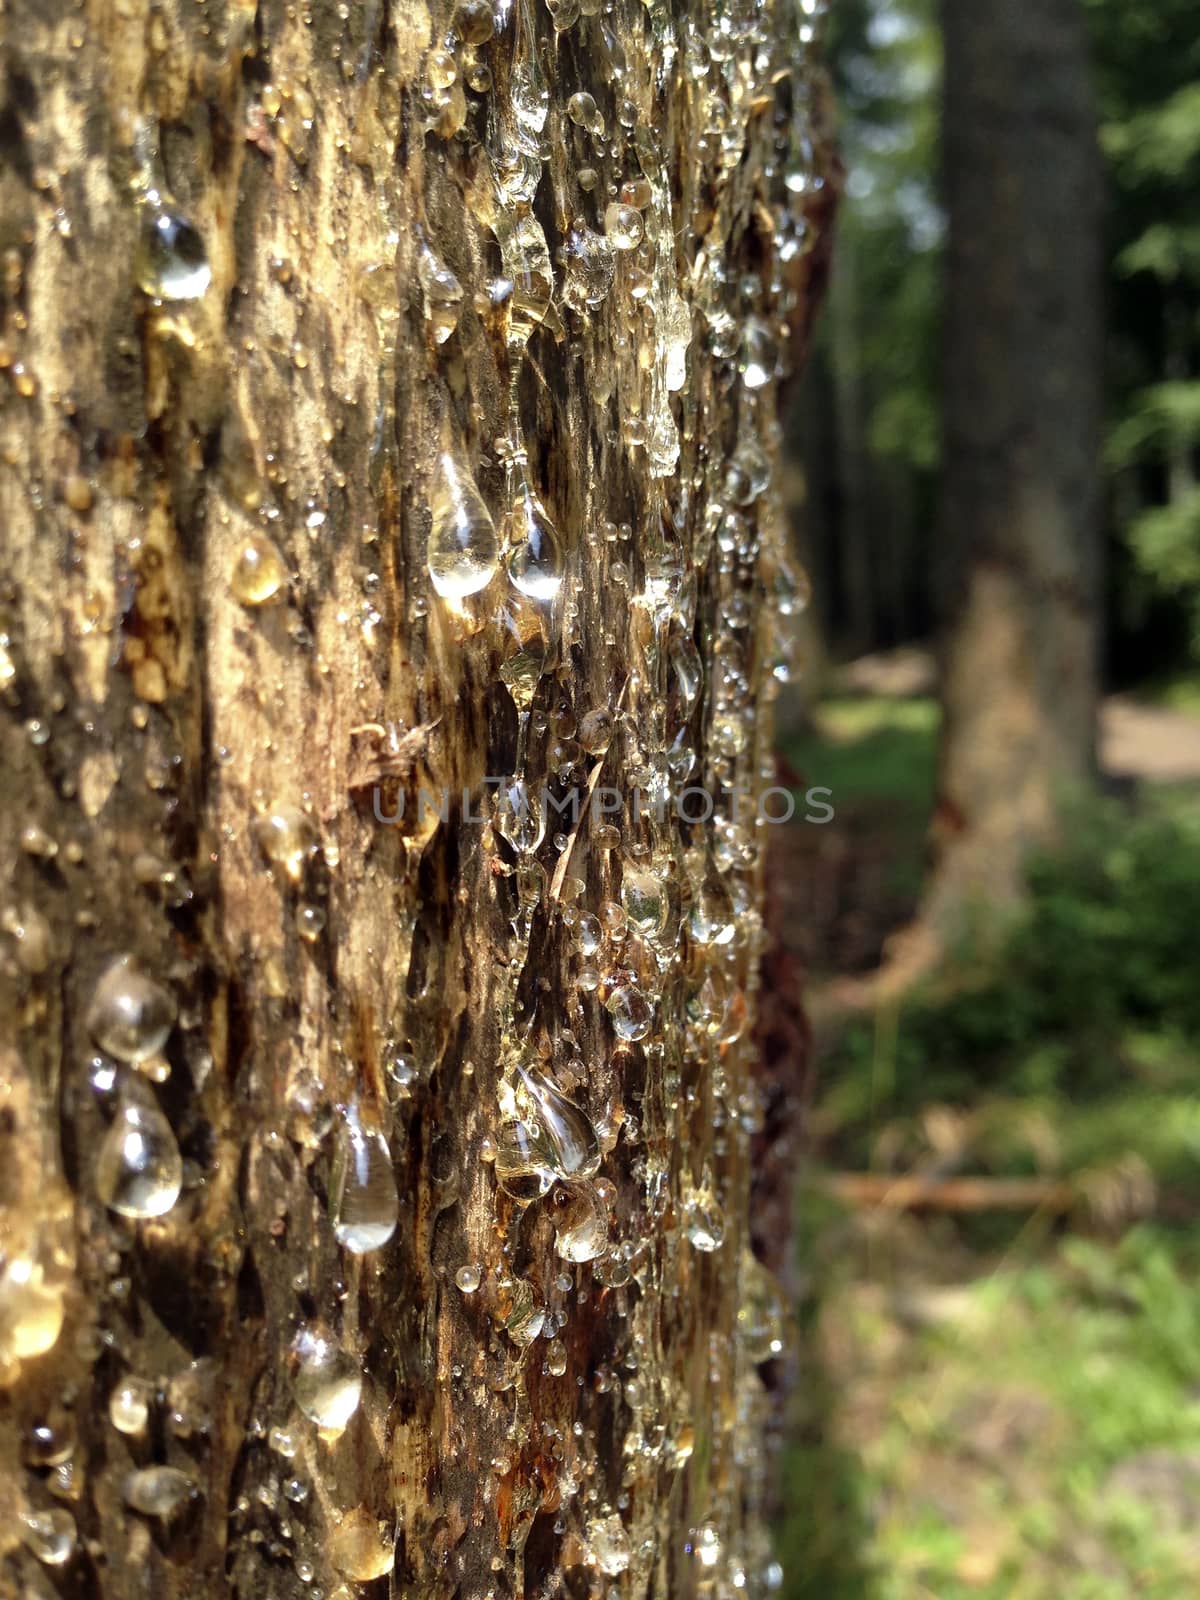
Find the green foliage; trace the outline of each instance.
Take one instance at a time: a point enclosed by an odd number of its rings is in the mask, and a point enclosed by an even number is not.
[[[1200,564],[1200,372],[1200,42],[1189,0],[1087,0],[1092,23],[1104,153],[1107,159],[1113,203],[1110,208],[1112,393],[1109,461],[1121,480],[1122,525],[1119,530],[1145,588],[1191,614],[1193,651],[1200,660],[1200,606],[1195,593]]]
[[[1190,169],[1200,161],[1200,84],[1186,84],[1161,104],[1129,116],[1126,120],[1109,123],[1103,130],[1102,145],[1118,172],[1128,185],[1137,185],[1149,179],[1162,179],[1173,183],[1193,176]]]
[[[1161,587],[1180,596],[1187,602],[1190,613],[1194,654],[1200,661],[1200,486],[1192,488],[1169,503],[1144,512],[1134,519],[1129,529],[1129,539],[1140,566]]]
[[[841,141],[849,179],[840,212],[836,296],[846,300],[824,324],[832,362],[864,392],[867,444],[876,455],[926,474],[936,465],[939,439],[936,366],[936,331],[942,226],[935,185],[940,44],[930,0],[860,0],[831,13],[831,59],[842,108]]]
[[[831,788],[836,806],[839,796],[850,797],[856,806],[878,799],[890,807],[915,812],[918,828],[923,828],[932,804],[936,744],[941,714],[936,700],[920,697],[898,701],[865,696],[825,698],[819,709],[819,731],[792,742],[785,752],[792,765],[804,773],[808,780]]]

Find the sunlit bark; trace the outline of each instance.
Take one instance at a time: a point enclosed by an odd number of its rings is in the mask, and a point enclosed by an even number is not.
[[[776,1262],[784,1257],[786,1184],[767,1147],[786,1127],[799,1034],[774,996],[766,1083],[756,1050],[764,841],[754,802],[770,772],[769,702],[798,602],[777,499],[776,393],[789,322],[806,322],[824,170],[809,58],[814,5],[711,0],[424,5],[18,0],[4,14],[0,691],[0,882],[0,1592],[25,1596],[287,1597],[760,1594],[774,1581],[762,1520],[772,1470],[762,1447],[779,1326],[777,1292],[751,1247],[752,1165]],[[539,795],[604,795],[608,813],[536,819]],[[687,823],[667,796],[689,785],[715,798],[716,820]],[[522,789],[536,818],[493,805]]]

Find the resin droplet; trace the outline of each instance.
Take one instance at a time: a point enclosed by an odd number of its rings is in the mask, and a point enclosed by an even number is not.
[[[280,807],[257,818],[254,825],[254,832],[260,847],[279,878],[291,884],[298,884],[303,876],[306,863],[316,850],[316,837],[313,823],[304,811],[290,807]]]
[[[574,928],[574,936],[581,953],[587,958],[596,954],[602,942],[603,932],[599,919],[592,913],[584,912],[579,915]]]
[[[526,1279],[516,1279],[501,1296],[501,1312],[505,1331],[518,1346],[525,1348],[539,1337],[545,1324],[545,1311],[536,1304],[532,1287]]]
[[[165,1521],[169,1520],[182,1510],[198,1493],[194,1480],[182,1470],[168,1466],[152,1466],[129,1473],[122,1490],[126,1503],[138,1513]]]
[[[180,213],[164,205],[155,191],[150,191],[143,205],[138,267],[138,283],[143,292],[153,298],[168,301],[183,301],[198,298],[209,288],[211,271],[203,238],[193,224]]]
[[[685,1229],[689,1240],[693,1247],[704,1253],[714,1252],[723,1244],[725,1233],[725,1221],[722,1209],[713,1190],[710,1176],[706,1173],[702,1186],[691,1190],[685,1200]]]
[[[606,238],[587,227],[583,222],[576,220],[568,232],[565,243],[566,263],[563,296],[566,305],[577,311],[598,306],[605,300],[613,286],[616,270],[616,258],[613,244]]]
[[[594,1186],[581,1183],[564,1186],[560,1192],[561,1202],[555,1214],[556,1231],[555,1240],[556,1253],[565,1260],[580,1263],[597,1259],[607,1250],[609,1239],[609,1224],[602,1201]]]
[[[592,710],[585,714],[580,723],[579,732],[580,743],[589,754],[597,755],[605,753],[610,746],[615,725],[613,715],[607,708],[601,707]]]
[[[57,1287],[46,1284],[43,1266],[24,1254],[10,1259],[0,1267],[0,1360],[19,1360],[39,1356],[53,1348],[59,1337],[64,1319],[63,1295]]]
[[[110,1423],[120,1432],[127,1435],[138,1435],[144,1431],[148,1423],[152,1390],[150,1385],[142,1379],[132,1378],[119,1383],[110,1395],[109,1408]]]
[[[236,600],[244,606],[252,608],[267,604],[279,596],[287,583],[287,568],[279,549],[268,536],[253,531],[245,539],[238,552],[230,582],[232,592]]]
[[[559,538],[546,509],[526,482],[519,487],[505,530],[509,551],[506,562],[510,580],[518,590],[532,599],[549,604],[556,597],[563,578],[563,558]]]
[[[669,653],[678,695],[678,704],[675,711],[675,716],[680,724],[687,721],[698,703],[703,686],[703,661],[691,635],[674,637],[671,642]]]
[[[464,0],[456,12],[455,22],[465,42],[472,45],[484,44],[493,37],[495,30],[495,19],[489,0]]]
[[[418,276],[424,296],[426,322],[435,343],[439,345],[445,343],[457,328],[464,292],[459,279],[428,245],[422,245],[418,254]]]
[[[142,972],[130,954],[118,957],[107,966],[96,984],[85,1017],[85,1024],[93,1039],[105,1052],[121,1061],[138,1063],[160,1052],[173,1026],[177,1015],[175,1002],[168,990]]]
[[[641,243],[644,233],[643,219],[636,208],[614,201],[606,208],[604,220],[607,237],[614,249],[621,251],[632,251]]]
[[[628,1569],[632,1556],[631,1541],[619,1515],[615,1512],[605,1517],[592,1519],[587,1526],[587,1540],[593,1562],[605,1576],[617,1577]]]
[[[530,795],[527,785],[521,779],[515,779],[506,785],[496,790],[494,802],[495,824],[497,830],[519,854],[527,854],[536,850],[544,837],[546,822],[546,806],[543,798]],[[515,685],[506,678],[514,698],[520,704],[518,697],[520,683]]]
[[[702,1567],[710,1569],[716,1566],[721,1556],[721,1542],[720,1535],[715,1525],[710,1522],[704,1522],[697,1527],[693,1536],[692,1547]]]
[[[783,1351],[784,1316],[782,1298],[773,1277],[751,1251],[747,1250],[742,1255],[740,1297],[737,1313],[737,1334],[750,1360],[756,1364],[777,1358]]]
[[[663,885],[655,874],[635,867],[625,866],[621,888],[621,903],[631,924],[645,938],[655,940],[661,936],[666,926],[670,910],[669,901]]]
[[[534,1105],[552,1157],[554,1174],[557,1178],[588,1177],[598,1170],[600,1162],[599,1142],[591,1122],[584,1112],[563,1094],[539,1068],[522,1066],[517,1068],[523,1085]]]
[[[445,599],[457,602],[484,589],[499,569],[499,547],[494,523],[470,473],[445,444],[437,459],[432,495],[432,521],[427,548],[427,564],[434,590]]]
[[[455,1276],[456,1285],[461,1292],[468,1295],[473,1294],[479,1289],[482,1281],[482,1274],[480,1268],[474,1264],[466,1264],[457,1269]]]
[[[608,997],[605,1005],[613,1020],[614,1031],[619,1039],[628,1042],[637,1042],[649,1035],[653,1022],[653,1007],[639,988],[632,984],[617,984]]]
[[[398,1197],[391,1155],[383,1134],[376,1129],[363,1127],[354,1112],[346,1115],[337,1132],[331,1179],[329,1211],[335,1235],[342,1246],[353,1253],[362,1254],[380,1248],[393,1236],[398,1218]]]
[[[378,1518],[365,1507],[358,1507],[348,1513],[329,1537],[329,1554],[334,1566],[345,1576],[357,1582],[367,1583],[379,1579],[392,1571],[394,1564],[394,1548],[392,1538]]]
[[[689,920],[691,934],[698,944],[724,946],[731,942],[736,931],[732,908],[727,895],[716,881],[703,885],[693,903]]]
[[[502,1190],[512,1198],[525,1204],[545,1195],[555,1181],[554,1158],[540,1124],[517,1120],[505,1123],[500,1129],[497,1139],[494,1167],[497,1181]]]
[[[182,1182],[182,1162],[176,1138],[167,1119],[156,1106],[125,1102],[120,1107],[100,1143],[96,1164],[96,1192],[104,1204],[121,1215],[137,1219],[158,1217],[170,1210],[178,1199]]]
[[[70,1512],[59,1507],[48,1511],[23,1513],[20,1518],[20,1531],[23,1542],[39,1561],[48,1566],[61,1566],[69,1560],[75,1549],[77,1536],[76,1524]]]
[[[566,1372],[567,1364],[567,1356],[565,1347],[561,1340],[553,1339],[547,1346],[545,1358],[545,1371],[551,1376],[561,1376]]]
[[[297,1402],[304,1414],[322,1429],[334,1432],[343,1430],[359,1406],[362,1389],[362,1374],[358,1363],[330,1336],[319,1329],[310,1327],[301,1330],[292,1346],[298,1363],[292,1384]]]
[[[567,104],[567,113],[574,124],[601,135],[604,127],[603,118],[598,109],[594,97],[586,91],[580,91],[571,95]]]

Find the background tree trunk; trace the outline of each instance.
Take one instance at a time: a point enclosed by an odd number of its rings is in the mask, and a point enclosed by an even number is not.
[[[1013,897],[1029,850],[1051,836],[1063,794],[1086,780],[1092,769],[1100,594],[1099,429],[1102,390],[1099,161],[1088,71],[1085,19],[1079,0],[945,0],[944,183],[949,226],[944,389],[945,442],[940,543],[954,564],[943,663],[944,720],[935,837],[939,857],[928,909],[933,924],[949,922],[971,897]]]
[[[633,789],[761,790],[771,748],[766,694],[794,605],[777,494],[776,369],[788,318],[804,310],[824,156],[811,123],[811,6],[699,0],[423,5],[16,0],[5,16],[0,215],[4,256],[0,779],[5,807],[0,988],[0,1590],[25,1596],[345,1596],[670,1595],[771,1587],[763,1432],[780,1327],[779,1294],[751,1247],[751,1170],[786,1117],[798,1033],[774,1020],[773,1087],[755,1063],[764,829],[752,816],[702,825],[633,814]],[[489,776],[556,794],[585,783],[626,797],[607,823],[489,817]],[[783,1254],[778,1199],[759,1208]]]

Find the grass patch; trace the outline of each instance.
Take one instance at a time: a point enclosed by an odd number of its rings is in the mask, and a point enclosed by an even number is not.
[[[809,1319],[818,1376],[808,1371],[801,1429],[786,1464],[789,1503],[804,1507],[781,1532],[789,1594],[796,1600],[1012,1600],[1127,1600],[1145,1595],[1177,1600],[1195,1595],[1200,1577],[1200,1550],[1190,1509],[1200,1488],[1200,1461],[1194,1448],[1200,1417],[1200,1326],[1194,1238],[1147,1225],[1129,1232],[1116,1248],[1074,1238],[984,1263],[954,1285],[929,1281],[928,1264],[906,1263],[904,1229],[888,1242],[887,1271],[880,1271],[879,1238],[869,1243],[851,1219],[834,1228],[826,1216],[820,1237],[837,1240],[837,1254],[809,1238],[820,1263],[820,1317]]]
[[[866,696],[829,699],[820,705],[813,730],[784,744],[784,755],[810,782],[831,788],[840,814],[853,814],[883,802],[900,813],[915,812],[923,829],[933,801],[939,707],[933,699],[898,700]]]

